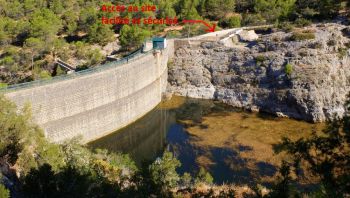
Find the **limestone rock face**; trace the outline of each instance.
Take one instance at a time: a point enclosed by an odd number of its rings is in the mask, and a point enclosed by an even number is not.
[[[323,121],[334,116],[342,116],[344,112],[343,105],[350,90],[350,59],[349,55],[350,41],[344,30],[349,27],[337,24],[328,24],[324,25],[308,27],[308,32],[315,32],[316,39],[291,42],[292,33],[276,32],[261,36],[260,42],[250,42],[244,46],[227,47],[222,44],[213,42],[204,42],[199,45],[183,46],[176,50],[173,64],[169,66],[168,91],[179,95],[197,98],[216,99],[237,107],[268,112],[284,117],[290,117],[314,122]],[[291,72],[286,68],[291,67]]]
[[[256,41],[259,37],[255,32],[254,30],[246,31],[248,30],[242,30],[242,31],[238,33],[238,35],[241,41],[246,42]]]

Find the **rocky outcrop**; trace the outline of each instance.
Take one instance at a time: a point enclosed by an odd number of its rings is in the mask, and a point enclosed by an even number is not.
[[[259,37],[255,32],[254,30],[246,31],[248,30],[242,30],[244,31],[240,31],[238,34],[240,40],[244,42],[249,42],[256,41]]]
[[[297,41],[293,35],[298,33],[274,32],[270,34],[260,35],[260,39],[256,42],[238,43],[231,47],[224,46],[218,42],[204,42],[199,45],[183,46],[176,50],[174,61],[169,67],[169,82],[168,91],[179,95],[198,98],[216,99],[237,107],[274,113],[278,115],[316,122],[323,121],[334,116],[340,116],[344,113],[343,104],[350,89],[350,40],[347,34],[349,27],[337,24],[328,24],[324,25],[314,25],[305,29],[294,30],[303,34],[315,34],[315,39]]]

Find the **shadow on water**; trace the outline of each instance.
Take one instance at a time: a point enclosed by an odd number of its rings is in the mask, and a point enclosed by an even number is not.
[[[204,166],[212,175],[216,184],[230,183],[242,185],[243,184],[255,184],[260,181],[260,178],[266,176],[272,176],[277,172],[277,168],[270,164],[265,162],[253,162],[245,159],[240,156],[239,152],[242,151],[253,150],[248,146],[240,145],[237,150],[229,148],[209,147],[198,147],[191,144],[191,142],[199,138],[188,134],[183,126],[178,124],[171,125],[171,127],[167,135],[167,142],[169,146],[168,150],[172,151],[182,164],[182,166],[178,169],[178,173],[181,174],[188,172],[195,176],[199,169],[199,167],[204,164],[197,161],[200,157],[210,158],[208,164]],[[253,164],[255,163],[258,169],[250,169],[248,163]]]
[[[264,145],[260,145],[260,138],[269,138],[270,128],[263,128],[259,122],[268,122],[274,123],[281,120],[267,114],[254,114],[237,109],[224,104],[209,100],[185,99],[181,104],[170,108],[165,108],[161,105],[134,123],[116,132],[88,144],[90,148],[100,148],[115,152],[128,153],[135,161],[139,168],[144,161],[151,162],[161,155],[164,150],[171,150],[180,161],[182,165],[178,170],[179,175],[188,172],[194,175],[198,172],[200,166],[205,167],[211,174],[217,184],[227,183],[240,184],[238,185],[261,183],[262,178],[273,177],[278,170],[275,162],[270,161],[269,156],[263,158],[259,158],[260,152],[264,153],[267,148],[272,152],[272,147],[273,143],[266,141]],[[258,142],[258,145],[250,144],[252,142]],[[208,121],[208,118],[213,119],[213,121]],[[235,117],[231,117],[233,113]]]
[[[89,147],[95,149],[97,148],[106,149],[112,152],[117,152],[128,153],[135,161],[138,166],[144,161],[154,160],[157,156],[161,155],[166,143],[166,134],[168,130],[168,126],[167,122],[171,120],[167,114],[169,112],[161,110],[155,109],[140,119],[136,122],[126,127],[106,136],[99,139],[93,142],[89,143]]]

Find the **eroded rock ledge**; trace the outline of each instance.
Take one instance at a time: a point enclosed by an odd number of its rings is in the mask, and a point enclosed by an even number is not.
[[[264,111],[283,116],[315,122],[323,121],[334,116],[340,116],[344,113],[343,104],[350,89],[350,51],[349,26],[334,24],[321,24],[293,31],[316,35],[315,39],[301,40],[293,39],[293,32],[289,33],[278,31],[261,35],[258,41],[245,43],[239,42],[234,37],[224,44],[219,42],[203,42],[199,44],[183,45],[175,51],[174,63],[169,64],[169,77],[168,92],[178,95],[196,98],[216,99],[235,106],[257,111]],[[287,67],[292,69],[288,71]]]

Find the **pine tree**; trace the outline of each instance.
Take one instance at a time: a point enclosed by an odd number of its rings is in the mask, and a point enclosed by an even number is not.
[[[203,15],[211,19],[216,20],[222,19],[225,15],[229,13],[233,13],[235,9],[235,0],[204,0],[202,6],[201,10]]]
[[[178,5],[179,15],[181,19],[199,19],[201,18],[198,13],[197,8],[199,4],[199,0],[180,0],[178,3]]]
[[[121,30],[119,39],[122,47],[128,50],[140,47],[147,37],[150,36],[150,32],[137,26],[124,25]]]

